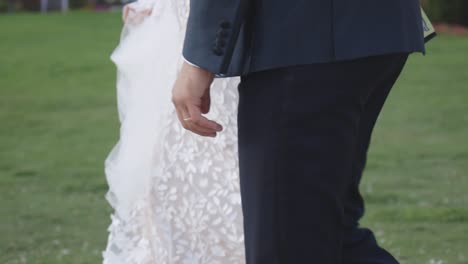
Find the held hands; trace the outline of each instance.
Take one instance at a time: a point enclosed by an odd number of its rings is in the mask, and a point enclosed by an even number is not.
[[[202,115],[208,113],[210,108],[210,87],[214,77],[212,73],[203,69],[196,67],[184,62],[181,70],[173,87],[172,94],[172,101],[176,108],[178,118],[184,128],[202,136],[214,137],[222,130],[222,126],[214,121],[208,119]]]

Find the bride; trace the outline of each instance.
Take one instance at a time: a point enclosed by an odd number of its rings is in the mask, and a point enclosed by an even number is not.
[[[114,209],[111,220],[107,245],[103,253],[103,264],[147,264],[200,263],[207,264],[244,263],[244,241],[241,202],[238,179],[237,128],[238,78],[216,78],[211,88],[211,107],[207,117],[217,120],[223,125],[223,131],[215,137],[200,137],[183,128],[178,121],[176,110],[171,102],[171,90],[183,61],[181,54],[188,12],[189,0],[140,0],[124,7],[125,24],[119,44],[110,57],[117,67],[117,93],[119,117],[121,122],[120,139],[106,159],[105,170],[109,189],[105,197]]]

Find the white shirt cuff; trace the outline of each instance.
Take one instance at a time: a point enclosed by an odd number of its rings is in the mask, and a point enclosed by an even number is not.
[[[186,62],[191,65],[195,67],[200,68],[200,67],[194,64],[189,61],[183,56],[182,56],[185,61]]]

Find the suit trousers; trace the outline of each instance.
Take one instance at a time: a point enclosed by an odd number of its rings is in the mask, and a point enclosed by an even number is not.
[[[255,72],[242,76],[239,85],[238,131],[240,183],[244,224],[246,264],[394,264],[398,262],[392,255],[378,245],[371,230],[359,226],[359,219],[364,215],[364,203],[359,190],[359,185],[364,168],[373,127],[389,92],[400,74],[408,57],[408,53],[396,53],[335,62],[298,65]]]

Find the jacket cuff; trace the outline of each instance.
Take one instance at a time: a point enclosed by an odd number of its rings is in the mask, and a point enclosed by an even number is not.
[[[198,68],[201,68],[199,66],[189,61],[183,56],[182,57],[187,64],[188,62],[188,64]]]

